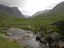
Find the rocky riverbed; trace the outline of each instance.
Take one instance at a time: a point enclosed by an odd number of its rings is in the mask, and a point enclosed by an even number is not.
[[[2,36],[5,38],[10,39],[12,41],[19,43],[19,44],[24,46],[24,48],[46,48],[46,45],[45,44],[40,42],[41,41],[36,41],[36,34],[33,34],[33,31],[21,29],[17,28],[11,28],[13,27],[6,29],[5,30],[7,33],[7,35],[3,35],[1,33],[1,37]]]

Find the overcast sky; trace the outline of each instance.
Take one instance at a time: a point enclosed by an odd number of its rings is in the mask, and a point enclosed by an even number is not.
[[[32,15],[36,12],[41,10],[50,9],[51,9],[59,3],[63,1],[64,1],[64,0],[0,0],[0,3],[3,4],[4,4],[8,6],[14,6],[18,7],[21,12],[26,15]]]

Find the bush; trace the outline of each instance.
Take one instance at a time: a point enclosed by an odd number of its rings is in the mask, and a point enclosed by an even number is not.
[[[35,24],[34,29],[35,32],[40,32],[44,34],[47,34],[47,26],[45,24],[44,27],[40,21],[39,23]]]
[[[53,31],[60,34],[63,39],[64,37],[64,25],[56,25],[54,26],[53,27]]]
[[[50,37],[50,34],[47,34],[45,37],[47,38],[44,40],[48,41]]]
[[[2,31],[2,28],[0,28],[0,33],[8,34],[6,33],[8,32]]]

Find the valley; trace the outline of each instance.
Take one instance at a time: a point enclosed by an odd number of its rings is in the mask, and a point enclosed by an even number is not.
[[[4,34],[8,36],[14,36],[12,38],[15,36],[20,36],[20,40],[18,41],[20,45],[21,44],[22,47],[22,44],[20,42],[24,43],[23,42],[25,43],[25,46],[33,46],[31,45],[35,46],[39,46],[40,44],[36,41],[34,40],[37,40],[42,43],[44,43],[43,46],[45,44],[47,47],[52,48],[60,48],[58,47],[63,48],[64,46],[64,2],[62,2],[60,3],[53,8],[53,9],[46,13],[43,13],[33,17],[25,18],[20,12],[17,8],[13,7],[12,6],[13,9],[10,8],[11,7],[3,6],[6,7],[9,9],[8,12],[5,8],[3,9],[2,10],[0,5],[0,34]],[[26,32],[29,31],[29,33],[25,33],[23,35],[27,36],[29,36],[22,39],[23,36],[21,35],[23,34],[21,33]],[[6,30],[10,29],[11,28],[13,29],[7,32],[9,33],[9,32],[14,35],[8,35]],[[2,40],[4,40],[5,43],[7,42],[6,39],[1,38],[3,37],[0,37],[0,41],[3,42]],[[36,36],[35,38],[33,37],[34,38],[30,40],[31,37],[29,38],[27,38],[32,35],[33,36],[37,35]],[[27,39],[28,40],[23,40],[23,39]],[[4,48],[6,47],[4,46],[5,47],[1,46],[3,48]],[[17,47],[14,47],[12,46],[11,48],[13,47],[14,48],[15,48]],[[18,46],[17,48],[19,48],[21,47]],[[10,9],[12,10],[10,13]],[[59,44],[54,43],[56,42]],[[7,47],[5,48],[9,48],[10,47]],[[34,42],[35,45],[33,45]],[[30,34],[28,35],[25,34]],[[15,42],[17,41],[13,41]],[[16,43],[12,43],[14,44]],[[3,31],[4,30],[6,31]]]

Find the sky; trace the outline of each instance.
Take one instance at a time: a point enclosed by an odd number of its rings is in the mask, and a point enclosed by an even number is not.
[[[18,7],[19,9],[22,13],[22,14],[31,16],[32,15],[38,11],[41,11],[47,9],[51,9],[57,5],[59,3],[63,1],[64,1],[64,0],[5,0],[7,1],[3,0],[0,0],[0,3],[4,4],[11,7]]]

